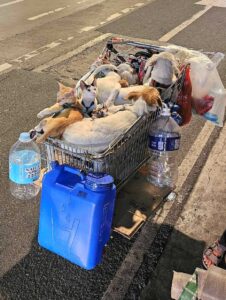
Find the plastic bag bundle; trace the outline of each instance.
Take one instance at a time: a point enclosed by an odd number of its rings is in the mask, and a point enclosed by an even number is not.
[[[166,50],[172,53],[180,64],[190,64],[190,72],[189,76],[191,81],[192,91],[191,97],[188,97],[187,92],[185,93],[186,97],[179,95],[179,101],[182,106],[185,106],[184,99],[181,98],[186,98],[186,109],[192,107],[193,112],[204,117],[206,119],[214,123],[214,124],[222,127],[224,118],[226,102],[226,92],[218,72],[217,67],[222,59],[224,58],[224,54],[218,52],[213,55],[210,60],[208,56],[201,52],[174,45],[170,45],[166,47]],[[190,121],[189,118],[184,118],[183,125],[188,123]],[[189,115],[188,111],[185,112]],[[189,104],[190,99],[191,103]]]
[[[190,67],[191,65],[190,77],[192,85],[192,106],[194,110],[197,114],[201,115],[208,120],[219,126],[223,126],[224,115],[226,103],[226,92],[218,72],[217,70],[217,66],[219,63],[219,59],[214,55],[212,62],[208,57],[202,56],[189,59]],[[216,55],[219,56],[218,53]]]

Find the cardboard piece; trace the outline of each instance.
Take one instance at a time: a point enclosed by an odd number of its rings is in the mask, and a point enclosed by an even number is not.
[[[146,177],[146,168],[144,165],[138,172],[122,189],[117,196],[116,202],[115,213],[113,223],[113,230],[121,234],[129,239],[133,237],[133,236],[145,222],[153,213],[156,208],[161,204],[164,199],[172,190],[168,188],[159,188],[154,186],[147,182]]]

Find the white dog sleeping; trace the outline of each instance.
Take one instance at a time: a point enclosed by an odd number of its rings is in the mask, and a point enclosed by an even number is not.
[[[110,143],[117,137],[124,133],[137,119],[139,117],[148,112],[148,107],[145,101],[141,99],[139,99],[132,105],[117,106],[124,111],[119,111],[108,116],[103,118],[93,120],[90,118],[85,118],[81,121],[68,126],[64,132],[63,137],[65,141],[75,145],[79,148],[87,149],[91,152],[101,152],[107,149]]]

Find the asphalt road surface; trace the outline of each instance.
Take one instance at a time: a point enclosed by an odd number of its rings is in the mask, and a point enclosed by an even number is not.
[[[0,183],[1,187],[0,202],[0,276],[0,299],[101,299],[107,290],[106,299],[137,299],[142,288],[147,282],[147,276],[151,276],[152,269],[141,263],[140,270],[145,267],[145,272],[130,276],[130,269],[124,270],[126,282],[120,277],[121,286],[117,287],[116,273],[127,259],[132,267],[135,262],[129,257],[128,252],[133,247],[142,231],[130,241],[115,233],[106,249],[102,264],[92,271],[86,271],[39,247],[37,243],[37,233],[39,198],[34,201],[28,202],[13,200],[8,191],[8,152],[10,147],[17,139],[20,132],[31,129],[37,122],[35,115],[43,108],[53,103],[56,95],[57,86],[56,79],[65,80],[63,66],[68,53],[106,33],[120,34],[132,37],[164,41],[196,49],[226,52],[225,37],[226,17],[226,1],[201,1],[197,4],[195,0],[167,0],[145,1],[126,0],[102,1],[45,1],[16,0],[18,1],[0,0],[0,99],[1,103],[0,134]],[[201,118],[194,117],[192,123],[183,130],[182,150],[179,159],[181,163],[198,137],[202,139],[201,133],[206,124]],[[192,187],[218,134],[217,128],[211,132],[207,143],[203,144],[202,158],[193,173],[193,178],[185,182]],[[87,70],[87,61],[92,61],[93,51],[99,51],[102,44],[91,47],[78,62],[79,75],[83,75]],[[155,266],[165,244],[155,240],[153,245]],[[226,85],[226,63],[222,62],[219,69],[222,80]],[[170,233],[170,228],[161,240],[166,241]],[[42,74],[34,71],[44,65]],[[51,64],[55,59],[59,65]],[[117,289],[121,291],[121,295],[117,294]]]

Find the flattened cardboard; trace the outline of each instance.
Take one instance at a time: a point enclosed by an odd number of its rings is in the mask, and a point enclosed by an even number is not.
[[[113,230],[117,232],[130,239],[138,230],[152,214],[153,212],[159,205],[163,200],[172,190],[168,188],[159,188],[154,186],[147,182],[146,178],[147,172],[147,167],[143,166],[139,171],[122,189],[117,196],[116,202],[115,213],[113,221]]]

